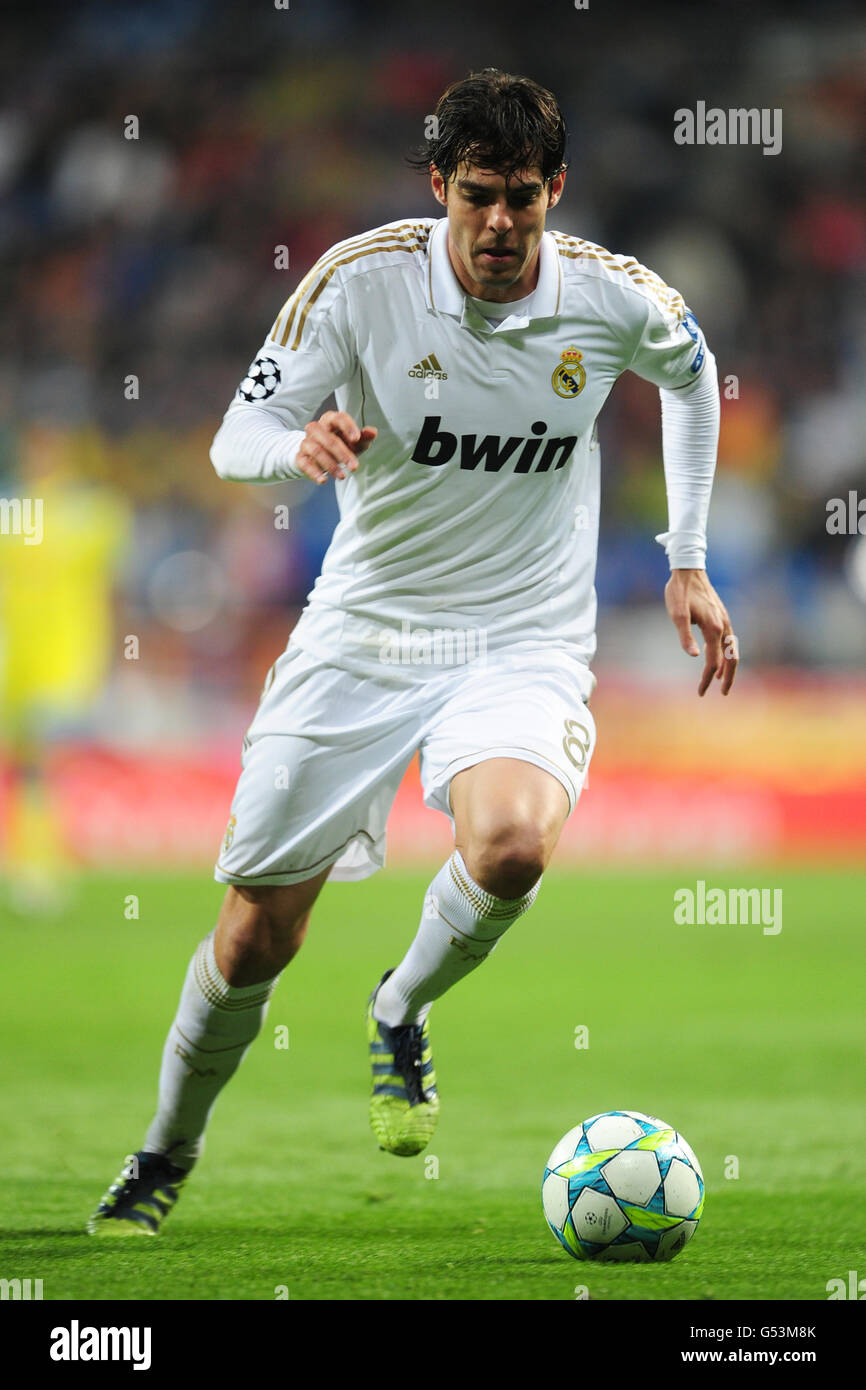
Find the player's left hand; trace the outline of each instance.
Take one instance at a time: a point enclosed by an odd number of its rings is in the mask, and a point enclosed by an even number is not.
[[[667,611],[678,631],[683,649],[691,656],[700,656],[700,650],[692,630],[693,623],[701,630],[705,644],[705,662],[698,688],[699,697],[705,694],[714,677],[721,681],[721,693],[726,696],[732,687],[739,660],[738,644],[727,610],[703,570],[679,569],[673,571],[665,589],[665,600]]]

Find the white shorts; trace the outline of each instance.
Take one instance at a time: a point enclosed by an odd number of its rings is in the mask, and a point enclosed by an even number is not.
[[[529,762],[556,776],[568,795],[570,815],[579,799],[595,742],[595,724],[585,703],[594,681],[586,665],[557,650],[546,656],[487,655],[484,663],[450,667],[411,684],[386,677],[360,679],[290,643],[269,674],[258,710],[244,740],[242,768],[214,878],[219,882],[253,886],[299,883],[334,864],[334,880],[358,880],[384,866],[387,817],[403,777],[415,753],[419,751],[424,803],[451,818],[450,782],[458,772],[492,757],[509,757]]]

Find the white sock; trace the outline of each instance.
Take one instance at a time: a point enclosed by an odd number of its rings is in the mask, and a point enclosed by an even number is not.
[[[424,909],[418,932],[402,962],[379,989],[374,1010],[376,1019],[391,1026],[423,1021],[432,1002],[481,963],[508,929],[533,903],[540,885],[540,879],[528,893],[516,899],[500,899],[482,889],[469,874],[460,852],[456,851],[433,879],[425,896]]]
[[[177,1014],[165,1042],[160,1073],[158,1107],[142,1146],[145,1151],[170,1154],[171,1162],[183,1168],[191,1168],[204,1148],[204,1133],[212,1106],[223,1086],[231,1078],[263,1024],[269,1000],[278,978],[239,989],[228,985],[216,964],[212,932],[198,947],[189,965]]]

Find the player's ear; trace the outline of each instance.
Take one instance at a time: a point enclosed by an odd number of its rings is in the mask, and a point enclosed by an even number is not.
[[[553,208],[561,198],[565,181],[566,171],[563,169],[549,181],[549,193],[548,210]]]
[[[431,185],[434,196],[443,206],[447,206],[447,194],[445,181],[435,166],[431,164],[430,168],[431,178]]]

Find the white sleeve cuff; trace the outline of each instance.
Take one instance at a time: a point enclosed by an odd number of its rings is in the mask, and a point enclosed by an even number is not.
[[[300,478],[305,476],[295,465],[298,449],[305,436],[304,430],[293,430],[282,424],[272,411],[255,405],[243,404],[229,408],[211,446],[210,458],[218,475],[225,480],[264,483]]]

